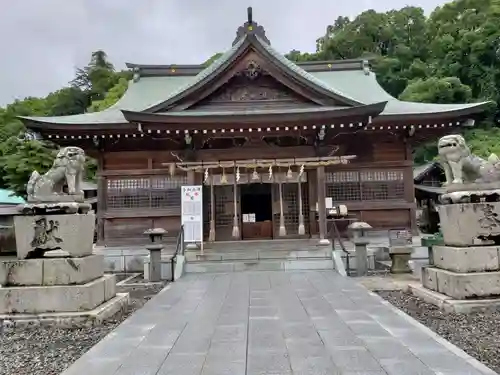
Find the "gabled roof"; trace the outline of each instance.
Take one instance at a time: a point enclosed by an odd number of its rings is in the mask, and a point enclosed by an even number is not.
[[[302,63],[294,64],[271,46],[262,27],[252,22],[247,22],[238,31],[238,35],[232,47],[209,66],[203,68],[199,65],[187,65],[183,66],[126,64],[134,70],[134,76],[125,95],[113,106],[101,112],[59,117],[19,117],[31,128],[39,128],[66,129],[70,126],[76,126],[80,129],[91,128],[96,125],[102,125],[109,129],[119,129],[136,128],[127,121],[139,113],[167,112],[173,105],[193,92],[211,83],[230,66],[240,56],[251,48],[259,54],[283,74],[292,80],[313,90],[326,99],[341,103],[347,107],[377,106],[386,102],[385,108],[374,121],[420,120],[427,121],[462,117],[483,111],[488,102],[461,104],[431,104],[400,101],[389,94],[379,85],[374,74],[363,60],[356,60]],[[179,113],[168,116],[184,116]],[[205,113],[198,113],[201,117]]]
[[[156,112],[160,110],[166,111],[177,102],[197,89],[204,87],[212,82],[230,66],[236,59],[247,51],[252,48],[264,56],[268,62],[272,63],[279,69],[289,75],[294,79],[311,88],[319,92],[326,97],[336,100],[347,105],[361,105],[364,104],[351,97],[324,83],[308,72],[293,63],[275,50],[260,37],[253,34],[245,34],[225,53],[209,66],[196,75],[193,80],[180,87],[166,98],[142,111],[143,112]]]
[[[422,165],[414,166],[413,171],[413,178],[415,182],[420,182],[420,180],[424,178],[429,172],[436,168],[441,169],[441,164],[437,161],[433,161]]]

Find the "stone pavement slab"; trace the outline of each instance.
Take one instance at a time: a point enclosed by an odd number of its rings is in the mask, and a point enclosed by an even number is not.
[[[332,271],[283,272],[282,271],[221,274],[189,274],[165,289],[124,322],[72,365],[62,375],[294,375],[495,375],[490,370],[360,285],[354,279],[342,277]]]

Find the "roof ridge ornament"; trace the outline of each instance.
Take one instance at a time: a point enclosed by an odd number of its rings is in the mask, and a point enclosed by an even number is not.
[[[363,71],[365,75],[370,75],[371,70],[369,61],[365,59],[363,60],[362,61],[362,65]]]
[[[140,68],[137,66],[133,68],[133,82],[138,82],[140,79]]]
[[[253,14],[252,7],[247,7],[247,20],[244,25],[239,27],[237,31],[235,40],[233,42],[233,46],[237,44],[239,40],[247,35],[254,35],[259,37],[265,42],[270,45],[271,44],[267,37],[266,37],[264,28],[256,23],[253,19]]]

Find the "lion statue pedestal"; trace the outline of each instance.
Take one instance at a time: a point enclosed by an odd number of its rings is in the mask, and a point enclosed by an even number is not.
[[[93,243],[95,224],[95,215],[90,205],[83,202],[83,193],[80,188],[81,180],[84,171],[85,155],[82,149],[75,147],[67,147],[60,150],[50,170],[43,175],[34,171],[27,186],[28,203],[19,206],[20,215],[14,218],[18,260],[0,262],[0,320],[10,320],[17,324],[39,321],[55,325],[95,324],[123,309],[128,303],[128,294],[117,294],[115,275],[104,275],[104,264],[103,255],[93,255]],[[63,190],[67,186],[67,193]]]
[[[439,156],[446,175],[445,193],[440,197],[441,204],[437,206],[444,246],[433,246],[433,263],[422,268],[422,285],[411,286],[413,293],[427,301],[435,304],[446,311],[465,312],[488,309],[497,309],[500,305],[500,264],[498,254],[498,248],[500,244],[500,165],[498,157],[493,154],[486,160],[473,155],[467,146],[463,137],[459,135],[450,135],[441,138],[438,143]]]

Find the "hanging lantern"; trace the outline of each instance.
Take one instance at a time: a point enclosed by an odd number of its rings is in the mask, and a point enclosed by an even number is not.
[[[240,180],[241,175],[240,177],[240,171],[239,167],[237,167],[236,172],[236,182],[239,182]]]
[[[220,183],[223,184],[227,184],[228,182],[227,177],[225,173],[225,169],[223,167],[222,170],[222,174],[220,179]]]
[[[260,180],[260,177],[255,167],[254,170],[255,171],[253,171],[251,179],[254,181],[256,181]]]
[[[289,165],[288,170],[286,174],[286,178],[288,179],[292,179],[293,177],[293,173],[290,166]]]
[[[272,180],[273,176],[273,171],[272,166],[273,165],[269,166],[268,175],[269,180]]]

